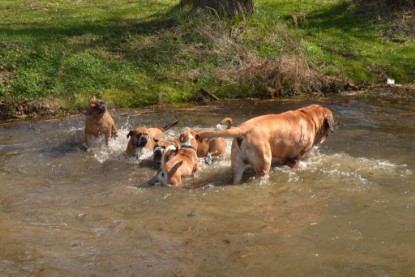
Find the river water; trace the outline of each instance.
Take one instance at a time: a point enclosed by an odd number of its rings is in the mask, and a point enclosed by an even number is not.
[[[349,98],[315,101],[260,101],[228,102],[214,106],[183,106],[112,114],[122,134],[107,147],[97,144],[88,152],[83,149],[84,118],[79,117],[54,120],[6,123],[0,124],[0,276],[415,276],[415,106],[413,101],[377,100]],[[175,136],[187,127],[197,130],[215,128],[226,115],[234,118],[234,126],[256,115],[281,112],[305,106],[312,103],[322,103],[331,109],[340,123],[326,142],[312,151],[295,172],[286,167],[273,167],[269,180],[263,182],[249,176],[242,185],[231,185],[229,158],[207,165],[200,161],[200,169],[194,177],[185,181],[185,188],[143,186],[157,172],[143,160],[128,159],[123,155],[127,142],[126,134],[132,126],[160,127],[179,119],[179,124],[167,132],[167,136]]]

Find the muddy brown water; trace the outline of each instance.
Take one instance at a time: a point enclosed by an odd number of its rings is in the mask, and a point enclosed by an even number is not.
[[[265,101],[235,102],[192,109],[167,109],[139,115],[113,114],[122,135],[107,148],[98,143],[89,151],[83,150],[83,117],[46,121],[7,123],[0,125],[0,276],[415,276],[415,102],[345,98],[320,102],[331,108],[340,124],[324,144],[313,149],[297,171],[282,167],[273,167],[269,181],[258,181],[248,175],[243,185],[231,185],[229,158],[207,166],[200,160],[200,170],[193,178],[186,180],[185,185],[193,188],[140,187],[157,173],[142,160],[128,159],[123,155],[127,141],[126,134],[133,125],[161,126],[176,120],[180,121],[178,126],[167,132],[167,136],[175,136],[187,126],[197,130],[216,127],[223,117],[232,116],[236,125],[254,116],[269,113],[277,113],[307,105],[316,101]]]

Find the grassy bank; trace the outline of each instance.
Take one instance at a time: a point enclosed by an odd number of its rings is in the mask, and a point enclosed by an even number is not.
[[[415,43],[412,34],[393,29],[393,24],[386,20],[380,20],[378,15],[363,11],[354,1],[326,0],[255,0],[255,15],[245,20],[237,19],[232,22],[217,21],[215,16],[207,14],[188,15],[186,7],[181,7],[178,0],[152,0],[142,1],[120,0],[95,0],[61,1],[43,0],[32,1],[18,0],[5,0],[0,2],[0,105],[7,114],[20,109],[24,113],[25,107],[21,104],[30,101],[49,102],[49,106],[74,112],[84,105],[92,94],[111,102],[117,107],[139,107],[158,103],[192,101],[197,98],[199,89],[203,88],[220,97],[283,97],[320,92],[331,92],[351,87],[372,85],[385,82],[386,78],[392,78],[401,83],[413,83],[415,79]]]

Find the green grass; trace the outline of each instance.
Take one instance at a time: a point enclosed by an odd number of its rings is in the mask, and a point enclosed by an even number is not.
[[[405,83],[414,82],[415,71],[414,70],[415,54],[414,49],[415,45],[411,39],[407,38],[408,44],[397,44],[380,35],[380,31],[383,26],[371,18],[359,16],[350,11],[350,5],[344,2],[319,11],[315,11],[309,14],[307,21],[301,28],[300,32],[311,47],[321,50],[321,54],[315,60],[324,70],[325,65],[333,65],[335,72],[331,71],[330,66],[325,74],[338,74],[337,70],[344,72],[345,76],[357,82],[362,82],[367,81],[371,83],[378,81],[379,76],[374,68],[380,68],[388,77],[395,78],[398,82]],[[310,54],[311,59],[314,56]]]
[[[389,38],[382,34],[389,26],[384,23],[380,24],[372,16],[355,13],[353,4],[345,0],[255,0],[255,14],[246,20],[237,19],[232,22],[215,22],[211,16],[202,14],[196,19],[184,14],[178,0],[150,0],[144,1],[116,0],[58,0],[2,0],[0,4],[0,100],[9,103],[25,100],[37,100],[52,97],[61,101],[70,110],[76,110],[85,105],[88,98],[93,95],[113,102],[117,107],[137,107],[159,103],[191,101],[195,99],[200,88],[205,88],[221,97],[269,97],[265,88],[279,85],[278,89],[297,92],[304,88],[304,84],[293,89],[289,85],[297,81],[304,83],[308,79],[295,76],[280,80],[274,78],[278,62],[283,60],[296,61],[295,57],[301,57],[317,73],[363,84],[375,84],[387,77],[394,78],[400,83],[411,83],[415,81],[415,44],[412,38],[398,33]],[[266,68],[265,64],[273,64],[273,69]]]
[[[274,26],[281,23],[287,25],[290,36],[300,38],[308,59],[320,69],[324,74],[345,77],[357,83],[365,83],[374,84],[382,80],[384,76],[396,79],[399,83],[410,83],[415,82],[415,45],[413,37],[406,37],[396,33],[402,43],[396,43],[392,39],[382,36],[382,30],[389,27],[387,25],[378,23],[375,18],[362,14],[355,13],[353,4],[348,1],[337,1],[333,0],[319,1],[315,0],[295,1],[258,1],[257,15],[262,18],[251,19],[256,22],[265,21],[267,26]],[[266,44],[262,43],[258,51],[268,51]]]

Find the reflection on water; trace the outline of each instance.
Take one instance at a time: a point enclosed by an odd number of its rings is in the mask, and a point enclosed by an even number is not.
[[[89,152],[83,149],[83,118],[8,124],[0,125],[0,271],[6,276],[206,276],[214,275],[233,276],[413,276],[415,272],[415,224],[414,159],[415,109],[410,105],[382,101],[382,106],[367,102],[339,99],[326,103],[333,111],[340,125],[324,144],[314,149],[296,172],[284,167],[273,167],[269,180],[260,182],[249,176],[244,184],[231,186],[229,158],[207,165],[202,162],[194,178],[186,180],[187,189],[142,186],[157,172],[142,160],[128,159],[124,156],[129,128],[140,125],[159,127],[176,118],[181,123],[166,133],[171,138],[187,127],[197,130],[213,128],[226,116],[233,116],[235,126],[253,116],[272,112],[276,113],[306,105],[311,102],[242,102],[177,111],[172,109],[139,116],[114,116],[121,133],[108,147],[101,146],[99,140]]]

